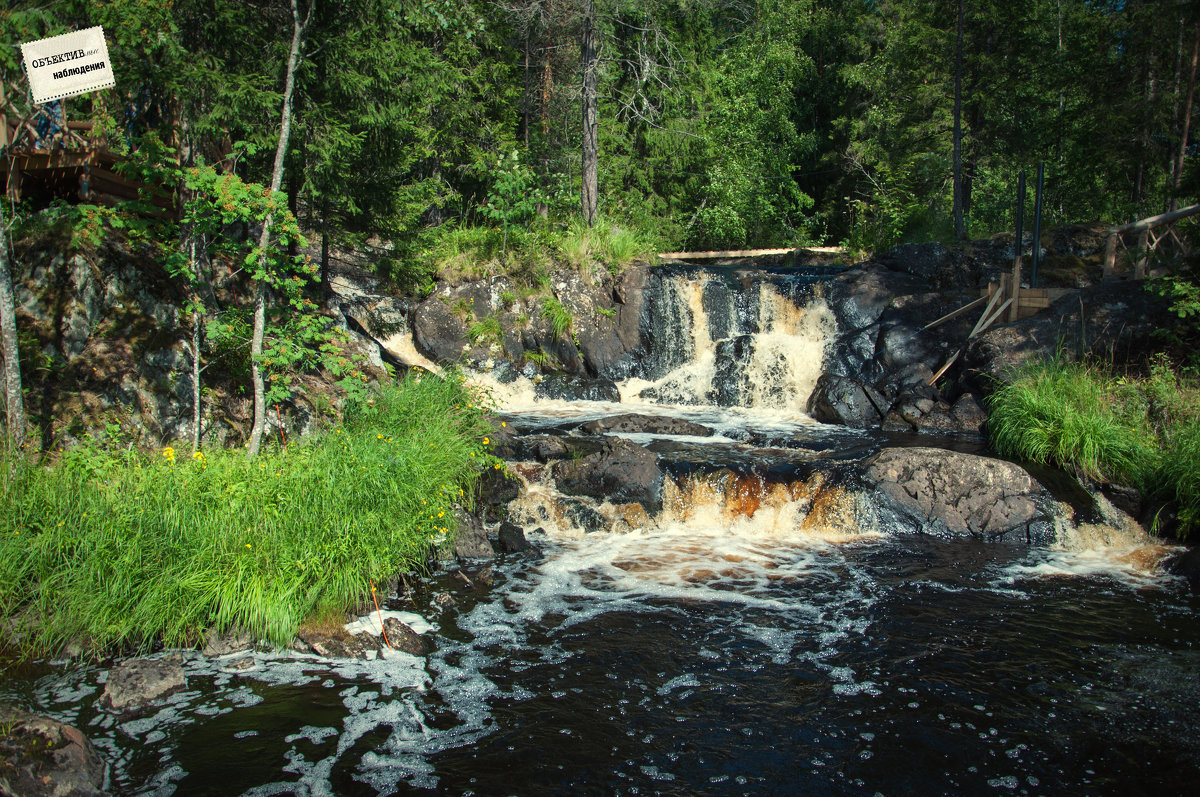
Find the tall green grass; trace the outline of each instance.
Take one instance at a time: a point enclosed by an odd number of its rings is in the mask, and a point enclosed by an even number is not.
[[[1146,495],[1173,501],[1178,505],[1182,536],[1200,523],[1200,386],[1182,380],[1162,362],[1155,364],[1145,379],[1119,377],[1098,366],[1056,360],[1032,363],[1016,373],[988,398],[988,426],[992,444],[1000,454],[1036,463],[1062,466],[1094,480],[1118,482],[1139,488]]]
[[[65,453],[60,462],[48,468],[11,453],[3,455],[0,489],[0,612],[34,631],[31,645],[52,651],[71,639],[98,648],[196,644],[207,629],[241,628],[278,646],[287,645],[304,618],[348,607],[368,593],[370,582],[423,563],[433,542],[454,532],[454,504],[468,500],[473,479],[491,458],[486,451],[487,423],[477,401],[457,377],[444,380],[425,374],[385,388],[345,418],[344,424],[317,438],[265,451],[250,461],[242,450],[190,453],[169,447],[152,454],[107,451],[87,446]]]

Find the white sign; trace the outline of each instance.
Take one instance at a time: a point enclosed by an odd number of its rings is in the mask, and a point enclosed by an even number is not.
[[[20,45],[34,102],[39,104],[114,86],[115,80],[102,28],[98,26]]]

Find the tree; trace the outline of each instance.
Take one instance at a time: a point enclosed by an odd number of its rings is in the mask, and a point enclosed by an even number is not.
[[[253,457],[258,454],[265,426],[265,390],[261,362],[266,321],[266,307],[268,280],[268,260],[266,252],[270,244],[271,227],[276,214],[269,210],[263,221],[258,246],[257,272],[255,276],[255,296],[254,325],[251,346],[251,362],[254,404],[254,418],[249,444],[249,456]],[[311,0],[306,16],[301,18],[297,0],[291,0],[293,27],[292,41],[286,68],[284,93],[279,134],[269,191],[273,194],[279,191],[282,181],[292,119],[292,100],[301,47],[317,1]]]
[[[964,221],[964,193],[962,155],[962,82],[963,60],[963,35],[965,11],[965,0],[958,0],[958,6],[954,69],[953,151],[953,217],[955,236],[958,240],[966,240],[966,229]]]
[[[24,442],[25,422],[17,331],[15,317],[15,300],[8,255],[8,235],[2,205],[0,201],[0,353],[3,357],[4,373],[3,372],[7,434],[10,443],[18,449]]]
[[[581,43],[582,96],[581,100],[582,120],[581,172],[582,176],[581,201],[583,221],[588,226],[593,226],[598,212],[598,160],[597,137],[598,114],[597,109],[597,59],[595,37],[595,12],[593,0],[583,0]]]

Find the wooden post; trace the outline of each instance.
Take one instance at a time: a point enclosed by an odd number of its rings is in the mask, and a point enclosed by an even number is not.
[[[1115,268],[1118,244],[1120,238],[1120,234],[1115,232],[1110,232],[1107,241],[1103,270],[1103,277],[1107,279],[1115,274]]]
[[[1019,298],[1021,287],[1021,259],[1019,254],[1014,260],[1013,269],[1010,276],[1011,284],[1011,297],[1012,303],[1009,310],[1008,318],[1009,322],[1018,320],[1019,304]]]
[[[1149,256],[1149,227],[1141,231],[1138,240],[1138,258],[1135,268],[1135,280],[1142,280],[1146,278],[1147,267]]]

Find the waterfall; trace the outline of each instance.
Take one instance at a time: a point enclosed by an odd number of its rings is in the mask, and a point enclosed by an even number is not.
[[[836,323],[818,285],[788,281],[777,276],[743,277],[743,285],[717,273],[695,272],[666,275],[652,299],[652,348],[641,377],[630,378],[621,385],[622,402],[688,405],[714,405],[804,413],[808,398],[821,374],[827,348],[836,331]]]

